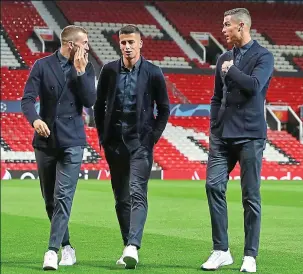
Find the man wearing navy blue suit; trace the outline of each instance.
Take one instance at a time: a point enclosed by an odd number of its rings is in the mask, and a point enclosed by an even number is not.
[[[133,25],[128,25],[121,28],[119,32],[119,40],[122,58],[104,65],[98,79],[97,94],[97,99],[94,109],[95,121],[101,146],[103,147],[110,170],[112,187],[116,203],[115,207],[124,245],[123,254],[116,264],[129,269],[135,269],[138,262],[138,250],[141,246],[141,241],[147,214],[147,186],[153,162],[153,147],[160,138],[166,126],[169,116],[169,103],[165,80],[160,68],[147,61],[140,53],[142,42],[139,29]],[[157,109],[157,117],[153,116],[155,104]]]
[[[225,12],[222,31],[228,44],[233,45],[233,49],[222,54],[217,61],[216,69],[214,94],[211,100],[210,135],[210,144],[207,171],[206,190],[210,212],[212,228],[213,251],[211,255],[201,268],[205,270],[214,270],[222,266],[232,264],[233,260],[229,248],[227,231],[228,225],[226,197],[225,196],[229,175],[238,161],[240,165],[241,171],[242,202],[244,210],[244,219],[245,241],[243,261],[240,272],[256,272],[256,256],[258,255],[261,212],[260,186],[262,157],[266,142],[267,128],[264,116],[264,103],[267,90],[272,76],[274,65],[273,55],[250,36],[251,18],[247,9],[238,8]]]
[[[96,100],[95,79],[95,72],[93,66],[88,60],[88,49],[89,51],[87,32],[84,28],[72,25],[64,28],[61,34],[61,48],[50,56],[37,60],[32,68],[24,89],[24,93],[21,103],[23,113],[35,131],[33,142],[38,169],[42,195],[44,199],[47,213],[51,223],[48,251],[44,255],[43,270],[58,270],[58,257],[57,253],[62,244],[62,256],[59,265],[73,265],[76,261],[75,249],[70,244],[68,225],[72,204],[81,166],[86,138],[82,116],[83,106],[92,107]],[[35,103],[38,95],[40,99],[40,110],[38,115],[35,108]]]

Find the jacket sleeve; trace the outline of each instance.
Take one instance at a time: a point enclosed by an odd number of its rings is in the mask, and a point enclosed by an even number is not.
[[[42,119],[41,118],[38,114],[35,107],[36,100],[39,95],[41,82],[41,77],[40,66],[39,61],[36,61],[33,66],[31,70],[28,78],[25,85],[24,92],[23,96],[21,100],[21,107],[22,111],[29,123],[33,126],[33,122],[38,119]]]
[[[95,76],[95,71],[93,66],[92,63],[88,63],[87,67],[86,68],[85,73],[80,76],[77,76],[78,91],[78,95],[83,105],[88,108],[93,106],[96,100]]]
[[[155,99],[157,111],[157,115],[155,124],[154,129],[154,136],[155,144],[159,140],[165,128],[169,118],[170,114],[169,98],[168,95],[165,79],[161,69],[158,66],[155,70],[155,75],[154,73],[153,81],[155,92]]]
[[[264,87],[271,76],[273,72],[274,68],[274,58],[271,52],[267,52],[260,56],[251,75],[248,75],[239,70],[235,65],[231,66],[227,73],[227,74],[233,81],[239,85],[243,93],[250,96],[253,96],[262,91],[263,87]]]
[[[210,110],[210,120],[211,122],[216,120],[218,113],[219,110],[221,105],[221,101],[223,97],[223,84],[220,71],[221,69],[221,58],[218,58],[216,66],[215,78],[214,89],[214,93],[211,99]]]
[[[98,81],[97,88],[97,98],[93,110],[94,108],[94,117],[100,143],[102,144],[102,140],[104,129],[105,109],[106,105],[107,89],[107,84],[106,69],[105,65],[104,65],[101,70]]]

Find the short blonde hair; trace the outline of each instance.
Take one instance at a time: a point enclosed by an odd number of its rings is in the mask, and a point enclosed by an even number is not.
[[[66,43],[70,41],[73,41],[77,38],[77,34],[80,32],[85,33],[83,34],[88,34],[88,31],[84,28],[80,26],[73,25],[69,25],[64,28],[63,29],[60,35],[61,44]]]

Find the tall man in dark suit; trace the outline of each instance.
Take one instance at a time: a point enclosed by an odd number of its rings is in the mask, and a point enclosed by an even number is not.
[[[159,139],[166,126],[170,114],[168,96],[164,77],[160,68],[147,61],[140,54],[142,43],[139,29],[133,25],[128,25],[121,28],[119,32],[119,39],[122,58],[104,65],[100,74],[97,89],[97,99],[94,109],[95,121],[101,145],[104,149],[111,174],[111,181],[116,203],[116,211],[125,248],[121,257],[116,263],[131,269],[136,267],[138,260],[138,250],[141,246],[143,230],[147,215],[147,186],[153,162],[153,146]],[[155,104],[157,108],[157,117],[154,116],[154,108]]]
[[[226,38],[227,43],[233,45],[233,49],[222,54],[217,62],[215,80],[214,94],[211,100],[211,109],[210,126],[211,130],[209,156],[207,170],[206,191],[210,210],[212,229],[213,251],[210,257],[201,267],[206,270],[213,270],[225,265],[233,264],[233,260],[229,249],[227,231],[228,224],[226,200],[225,194],[229,175],[238,161],[241,168],[242,201],[244,209],[244,220],[245,242],[243,263],[240,272],[256,272],[256,258],[258,254],[261,212],[260,185],[260,176],[263,152],[266,142],[266,122],[264,116],[264,101],[273,71],[274,63],[273,55],[266,49],[259,45],[257,41],[252,40],[250,35],[251,19],[249,12],[242,7],[225,12],[222,32]]]
[[[75,251],[70,244],[68,225],[72,204],[83,156],[83,152],[86,141],[82,112],[83,106],[90,107],[94,104],[96,99],[95,80],[95,72],[93,66],[88,60],[88,49],[89,51],[87,32],[84,28],[76,26],[66,26],[61,33],[61,48],[50,56],[40,59],[35,62],[25,86],[24,95],[21,102],[22,110],[28,121],[35,129],[33,144],[35,151],[42,194],[44,199],[48,216],[51,222],[49,245],[48,250],[45,254],[43,266],[44,270],[56,270],[58,266],[58,259],[57,252],[62,244],[62,257],[59,265],[73,265],[76,261]],[[38,95],[40,99],[40,112],[38,115],[35,109],[35,102]]]

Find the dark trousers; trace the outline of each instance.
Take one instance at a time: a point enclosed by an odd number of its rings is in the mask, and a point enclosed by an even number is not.
[[[153,154],[151,150],[143,146],[138,147],[135,151],[130,152],[122,142],[116,145],[108,145],[104,147],[106,158],[109,165],[111,176],[111,182],[115,200],[115,207],[124,245],[135,245],[140,249],[144,226],[146,221],[148,208],[147,195],[147,187],[153,161]]]
[[[260,229],[261,213],[260,182],[260,177],[263,153],[266,141],[263,139],[248,140],[241,143],[237,143],[233,140],[222,140],[211,133],[210,140],[210,146],[207,170],[206,190],[209,206],[211,218],[213,246],[213,250],[224,250],[228,249],[228,234],[227,236],[228,223],[226,199],[226,191],[229,174],[233,169],[239,160],[241,171],[242,202],[244,210],[244,222],[245,240],[244,255],[249,256],[257,256],[258,254]]]
[[[69,241],[69,234],[68,225],[72,204],[81,166],[83,154],[83,147],[77,146],[78,147],[73,147],[58,149],[53,149],[35,148],[35,154],[38,167],[38,171],[42,195],[44,199],[47,213],[51,223],[49,244],[49,248],[55,248],[59,249],[61,244]]]

